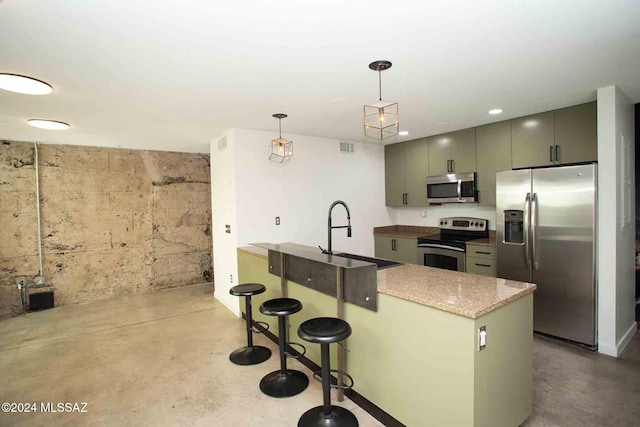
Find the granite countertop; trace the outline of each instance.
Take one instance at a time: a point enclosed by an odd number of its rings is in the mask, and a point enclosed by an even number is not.
[[[404,225],[394,225],[392,226],[388,226],[374,227],[373,232],[374,235],[379,236],[405,238],[417,238],[439,233],[439,227],[408,226]],[[495,231],[489,230],[489,237],[475,240],[468,241],[469,244],[481,246],[489,246],[496,247],[496,242]]]
[[[404,265],[377,270],[377,286],[378,292],[473,319],[477,318],[517,299],[533,292],[536,288],[534,284],[514,281],[409,264]],[[237,251],[265,258],[268,250],[256,247],[241,247]],[[301,245],[294,245],[307,251],[320,253],[319,249]]]

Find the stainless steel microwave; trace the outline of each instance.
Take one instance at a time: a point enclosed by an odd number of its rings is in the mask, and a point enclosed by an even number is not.
[[[427,178],[427,199],[429,203],[474,203],[478,201],[477,184],[477,176],[475,172],[470,173],[451,174],[436,176],[431,176]]]

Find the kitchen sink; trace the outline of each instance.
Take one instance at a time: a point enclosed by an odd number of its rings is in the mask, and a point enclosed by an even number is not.
[[[337,253],[332,255],[345,258],[368,262],[376,264],[378,270],[381,269],[402,265],[403,263],[387,260],[377,258],[369,257],[347,253]]]

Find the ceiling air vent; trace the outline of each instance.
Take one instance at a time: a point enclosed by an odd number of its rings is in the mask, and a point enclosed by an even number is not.
[[[350,142],[346,141],[341,141],[340,144],[340,151],[342,152],[349,153],[353,153],[354,151],[354,144]]]
[[[218,150],[221,150],[226,148],[227,146],[227,138],[226,136],[221,138],[218,141]]]

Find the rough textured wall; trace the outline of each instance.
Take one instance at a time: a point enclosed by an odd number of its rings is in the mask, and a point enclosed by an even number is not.
[[[212,264],[210,166],[208,154],[198,154],[58,145],[39,145],[40,191],[44,259],[42,264],[47,287],[36,290],[31,284],[39,272],[34,154],[33,143],[1,141],[0,146],[0,317],[20,312],[16,277],[26,277],[28,284],[28,293],[54,289],[56,306],[104,298],[109,296],[212,281]]]

